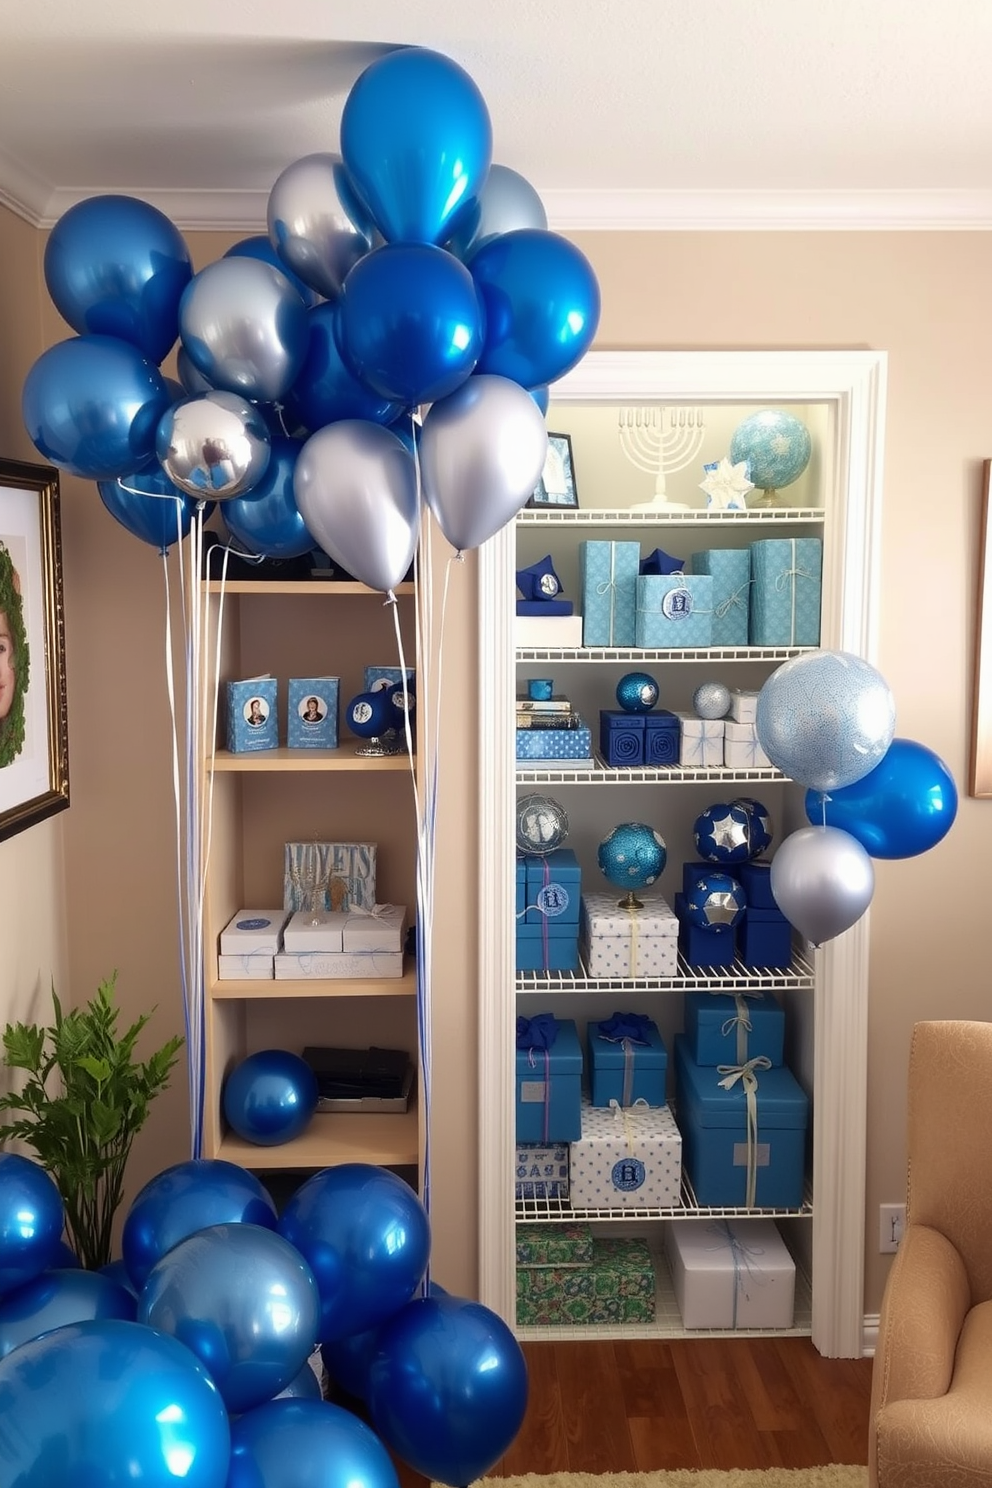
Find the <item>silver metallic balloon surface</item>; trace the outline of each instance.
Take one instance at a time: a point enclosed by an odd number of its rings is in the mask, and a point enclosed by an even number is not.
[[[272,265],[251,257],[235,256],[219,259],[196,274],[185,289],[180,305],[180,338],[193,365],[212,385],[261,402],[276,402],[288,391],[301,368],[308,345],[309,323],[303,300],[288,278]]]
[[[340,155],[321,151],[303,157],[287,167],[276,180],[269,195],[267,211],[268,234],[275,251],[305,283],[328,299],[337,297],[347,273],[371,246],[371,236],[355,224],[361,213],[353,196]]]
[[[382,426],[360,420],[341,420],[314,433],[299,452],[294,475],[294,491],[297,507],[308,529],[322,549],[355,578],[377,590],[389,591],[402,581],[410,568],[417,547],[420,515],[413,456],[400,439]]]
[[[840,934],[858,921],[871,904],[874,888],[874,869],[869,855],[853,836],[837,828],[810,826],[797,830],[785,838],[771,861],[770,884],[773,896],[786,917],[815,947]]]
[[[527,391],[508,379],[492,374],[471,376],[454,393],[432,405],[423,422],[420,452],[424,497],[446,538],[459,551],[474,549],[511,521],[533,493],[544,467],[548,441],[544,418]]]
[[[156,434],[156,455],[167,476],[183,492],[209,500],[222,501],[249,491],[263,476],[270,458],[270,439],[264,419],[253,405],[232,392],[213,391],[178,402],[161,417]]]
[[[466,225],[454,238],[452,246],[466,260],[493,238],[510,231],[527,228],[547,230],[548,220],[546,210],[538,192],[522,175],[506,166],[493,163],[478,197],[475,211],[470,216]]]
[[[842,788],[864,777],[882,760],[895,733],[895,706],[892,694],[881,673],[861,658],[844,652],[823,650],[803,654],[784,663],[767,680],[759,692],[756,714],[757,739],[773,764],[793,780],[812,789],[826,791]]]

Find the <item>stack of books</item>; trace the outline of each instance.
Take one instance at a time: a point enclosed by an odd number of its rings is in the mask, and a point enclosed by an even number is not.
[[[570,700],[566,696],[558,694],[543,700],[534,699],[526,695],[518,695],[516,700],[517,728],[575,728],[578,723],[578,717]]]
[[[591,732],[569,699],[563,695],[554,695],[547,699],[535,699],[525,695],[518,695],[516,701],[516,757],[530,768],[546,767],[576,769],[593,767]]]

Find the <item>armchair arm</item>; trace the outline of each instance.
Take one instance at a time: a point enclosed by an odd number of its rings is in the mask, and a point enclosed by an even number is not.
[[[958,1339],[964,1319],[971,1307],[970,1285],[961,1256],[941,1232],[927,1226],[909,1223],[888,1278],[880,1317],[878,1351],[881,1357],[873,1371],[872,1420],[885,1405],[903,1399],[930,1399],[945,1395],[950,1384]]]

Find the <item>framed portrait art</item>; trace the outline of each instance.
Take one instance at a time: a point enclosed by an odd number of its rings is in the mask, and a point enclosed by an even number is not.
[[[6,839],[68,807],[69,789],[63,598],[58,471],[47,466],[0,459],[0,840]]]
[[[541,480],[526,505],[531,508],[578,508],[578,503],[570,435],[548,433],[548,448]]]

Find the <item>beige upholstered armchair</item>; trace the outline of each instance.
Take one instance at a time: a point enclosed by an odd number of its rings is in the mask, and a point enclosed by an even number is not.
[[[906,1229],[885,1288],[874,1364],[869,1449],[869,1482],[881,1488],[992,1488],[992,1022],[930,1021],[916,1024],[911,1045],[908,1090],[908,1180]]]

